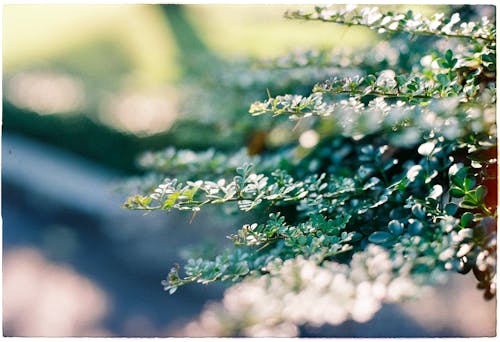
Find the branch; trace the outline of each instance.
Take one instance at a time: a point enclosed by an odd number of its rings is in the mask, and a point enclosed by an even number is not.
[[[368,8],[363,8],[359,12],[355,10],[356,6],[351,5],[340,9],[334,10],[329,7],[316,7],[315,13],[303,13],[302,11],[286,12],[285,17],[291,19],[314,20],[325,22],[335,23],[350,26],[363,26],[381,32],[379,33],[387,32],[392,33],[405,32],[411,34],[415,34],[474,40],[482,40],[493,45],[496,41],[495,25],[487,20],[483,20],[480,22],[464,22],[460,23],[460,17],[457,12],[449,19],[444,19],[444,14],[440,13],[433,15],[430,19],[423,17],[420,13],[414,14],[411,10],[403,14],[389,12],[385,13],[381,13],[377,7]]]
[[[128,209],[139,210],[172,210],[170,209],[197,211],[203,206],[233,202],[237,202],[240,210],[247,211],[252,210],[264,201],[271,201],[275,203],[296,202],[306,197],[310,192],[315,190],[324,183],[322,194],[326,198],[335,198],[349,192],[353,192],[357,190],[352,182],[334,182],[329,184],[324,181],[325,175],[319,177],[315,175],[309,177],[303,181],[296,181],[283,170],[274,171],[270,179],[262,174],[255,174],[253,165],[248,164],[236,170],[239,175],[227,184],[224,179],[217,182],[199,180],[195,182],[178,183],[176,179],[167,179],[155,189],[153,193],[145,196],[137,195],[129,197],[123,206]]]

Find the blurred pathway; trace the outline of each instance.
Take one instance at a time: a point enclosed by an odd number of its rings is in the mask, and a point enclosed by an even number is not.
[[[8,256],[10,263],[15,255],[26,256],[21,251],[29,251],[30,260],[37,259],[32,255],[39,255],[38,262],[64,268],[86,279],[102,290],[108,303],[107,314],[103,319],[102,327],[113,336],[165,336],[167,327],[178,320],[185,320],[196,314],[207,299],[217,297],[220,293],[220,287],[187,287],[172,297],[163,291],[160,283],[172,264],[180,261],[178,247],[196,241],[193,232],[198,226],[188,224],[189,218],[173,215],[144,215],[119,208],[124,196],[112,192],[112,183],[119,180],[117,175],[87,161],[45,145],[15,135],[3,133],[2,146],[2,208],[4,257]],[[8,325],[3,328],[7,335],[26,334],[23,330],[15,329],[16,324]],[[19,288],[37,291],[36,284],[18,284]],[[15,293],[4,292],[4,297],[15,296]],[[10,277],[12,273],[4,273],[4,278]],[[10,285],[5,291],[17,288]],[[65,293],[61,287],[61,296]]]

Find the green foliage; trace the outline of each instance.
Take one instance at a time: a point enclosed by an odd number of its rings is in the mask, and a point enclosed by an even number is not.
[[[285,94],[254,102],[248,111],[273,133],[273,126],[286,125],[286,121],[272,119],[277,116],[296,122],[290,136],[300,136],[299,143],[284,140],[279,146],[267,146],[260,155],[248,155],[243,149],[230,156],[213,150],[202,153],[169,149],[143,156],[141,165],[163,180],[153,187],[146,181],[147,194],[130,196],[124,206],[129,209],[199,211],[205,206],[233,206],[236,210],[256,212],[257,221],[243,226],[228,237],[234,244],[213,259],[189,260],[184,268],[174,267],[162,285],[171,293],[184,284],[196,282],[204,284],[216,281],[240,282],[226,293],[227,303],[246,291],[255,293],[254,300],[241,300],[237,310],[221,305],[211,308],[231,326],[226,334],[254,334],[259,329],[273,333],[273,328],[306,324],[336,324],[350,318],[360,321],[369,320],[382,303],[415,296],[422,287],[437,283],[450,271],[467,273],[472,270],[486,299],[496,294],[497,142],[495,117],[496,97],[496,33],[494,23],[488,19],[461,23],[459,14],[437,14],[428,19],[409,11],[403,14],[381,12],[376,8],[358,9],[348,6],[340,9],[318,8],[313,13],[291,12],[289,18],[365,26],[392,36],[382,47],[390,52],[391,44],[416,48],[395,58],[370,59],[373,50],[368,49],[348,66],[358,75],[347,76],[342,64],[351,55],[340,52],[313,52],[295,53],[276,60],[260,61],[257,65],[280,73],[314,69],[319,76],[307,78],[309,92],[295,84],[277,86],[271,70],[265,78],[260,70],[249,73],[274,85],[273,92],[282,89]],[[307,137],[312,130],[319,141]]]
[[[447,18],[443,13],[437,13],[430,18],[426,18],[421,15],[410,10],[405,13],[382,12],[376,7],[358,9],[354,4],[340,9],[334,9],[326,7],[316,7],[315,13],[304,13],[301,11],[290,12],[286,14],[287,18],[310,20],[316,20],[341,24],[349,26],[354,25],[359,25],[368,27],[381,33],[390,32],[388,33],[404,32],[412,34],[420,34],[446,37],[465,38],[483,41],[487,44],[494,44],[496,40],[496,30],[495,25],[486,18],[482,18],[479,22],[460,23],[460,17],[459,13],[454,13],[451,17]]]

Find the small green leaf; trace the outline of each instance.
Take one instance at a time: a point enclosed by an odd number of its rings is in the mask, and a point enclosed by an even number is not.
[[[476,202],[471,201],[467,200],[463,200],[460,204],[459,206],[462,208],[467,209],[476,209],[478,207]]]
[[[364,235],[358,232],[353,232],[353,233],[351,237],[350,241],[355,242],[362,240],[363,236]]]
[[[459,198],[463,197],[465,195],[464,191],[460,188],[456,187],[451,187],[449,191],[450,196],[454,197]]]
[[[471,178],[467,177],[466,179],[465,177],[463,184],[463,188],[467,190],[472,190],[476,184],[476,182],[474,178]]]
[[[168,196],[168,197],[165,201],[162,207],[162,209],[169,209],[173,208],[178,198],[181,194],[180,192],[176,192],[172,194]]]
[[[451,202],[445,205],[445,211],[448,215],[453,216],[457,212],[458,208],[458,207],[455,203],[451,203]]]
[[[496,58],[495,54],[491,53],[493,54],[482,54],[481,57],[483,61],[487,62],[492,63],[496,62]]]
[[[369,241],[376,244],[381,244],[386,242],[392,238],[392,236],[390,233],[382,231],[376,231],[372,233],[368,238]]]
[[[444,87],[448,86],[450,84],[450,80],[448,76],[444,74],[438,74],[436,77],[439,84],[440,84]]]
[[[455,164],[450,167],[450,179],[452,183],[458,187],[462,187],[462,186],[467,175],[468,169],[464,167],[457,169],[457,165]],[[452,174],[453,171],[456,172]]]
[[[478,186],[475,191],[475,196],[476,200],[478,203],[482,203],[484,200],[487,194],[487,188],[483,185]]]
[[[450,49],[448,49],[445,53],[445,57],[446,61],[451,62],[453,58],[453,51]]]
[[[401,223],[397,220],[391,220],[388,225],[388,228],[391,233],[395,235],[400,235],[403,231],[403,224]]]
[[[461,217],[460,221],[460,225],[463,227],[469,227],[472,222],[473,222],[474,216],[471,212],[465,212]]]
[[[421,231],[423,228],[423,224],[422,222],[418,220],[410,219],[409,222],[408,228],[408,232],[412,235],[418,235]]]
[[[438,58],[437,61],[438,65],[442,68],[447,68],[449,67],[448,63],[445,59],[441,58]]]
[[[396,81],[400,87],[402,85],[407,81],[407,77],[404,75],[396,75],[395,77]]]
[[[236,172],[238,175],[242,175],[243,176],[245,172],[245,169],[242,167],[238,167],[236,168]]]
[[[148,196],[147,197],[137,196],[136,195],[135,200],[140,206],[141,206],[145,208],[149,205],[148,204],[152,201],[152,198]]]
[[[414,216],[420,219],[424,219],[426,214],[425,209],[426,208],[423,208],[421,204],[414,204],[411,209]]]
[[[449,68],[452,69],[455,67],[458,61],[458,59],[457,58],[453,58],[448,64],[449,64]]]
[[[302,235],[297,238],[297,242],[302,245],[306,244],[307,240],[306,236]]]

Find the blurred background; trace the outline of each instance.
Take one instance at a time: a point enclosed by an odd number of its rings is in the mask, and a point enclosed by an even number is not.
[[[190,217],[182,214],[144,214],[123,210],[120,206],[129,193],[118,188],[128,177],[143,172],[136,161],[141,152],[171,147],[203,150],[210,146],[227,152],[237,146],[253,146],[255,136],[270,123],[248,116],[247,111],[252,102],[267,97],[267,91],[294,89],[315,81],[298,74],[247,73],[249,63],[258,59],[276,57],[297,49],[371,48],[378,42],[376,34],[366,29],[290,21],[283,18],[284,11],[297,6],[192,5],[4,5],[3,12],[2,178],[3,288],[3,332],[5,336],[186,336],[184,326],[198,315],[207,301],[221,299],[223,289],[221,285],[187,286],[172,296],[163,291],[160,283],[174,263],[183,261],[184,248],[217,244],[240,219],[207,211],[190,223]],[[496,302],[485,302],[470,276],[455,275],[447,284],[430,291],[428,296],[418,302],[386,306],[369,322],[363,325],[348,322],[340,326],[317,329],[303,328],[303,336],[379,336],[383,337],[490,336],[495,334]],[[415,10],[428,14],[458,10],[447,6],[410,6]],[[491,15],[492,7],[461,6],[462,17],[480,11]],[[277,131],[267,135],[269,146],[276,142]],[[385,59],[392,52],[389,48],[378,52]],[[406,11],[409,6],[392,6]]]

